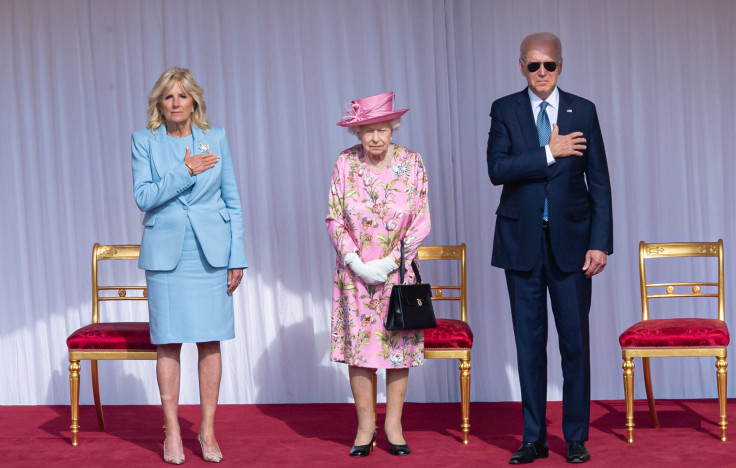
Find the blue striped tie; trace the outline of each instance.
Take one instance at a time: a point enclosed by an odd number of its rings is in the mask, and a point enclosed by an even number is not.
[[[546,112],[546,108],[549,104],[545,101],[541,101],[540,108],[536,124],[540,146],[543,147],[548,144],[551,133],[551,127],[549,119]],[[548,222],[548,202],[545,196],[543,214],[543,220]]]

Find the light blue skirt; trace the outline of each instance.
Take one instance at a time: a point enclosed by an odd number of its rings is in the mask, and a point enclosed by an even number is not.
[[[234,316],[232,296],[227,295],[227,268],[214,268],[209,265],[188,222],[181,257],[175,269],[170,271],[146,271],[151,338],[152,344],[223,341],[234,338]]]

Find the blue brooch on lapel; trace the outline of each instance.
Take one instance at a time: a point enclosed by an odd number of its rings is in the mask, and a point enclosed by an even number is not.
[[[210,151],[210,147],[209,143],[202,143],[199,145],[199,149],[201,153],[209,153]]]

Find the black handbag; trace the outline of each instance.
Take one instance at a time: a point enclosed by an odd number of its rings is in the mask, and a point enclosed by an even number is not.
[[[399,283],[392,287],[386,323],[386,330],[392,331],[417,329],[436,328],[437,326],[433,307],[431,286],[421,282],[421,277],[414,259],[411,264],[417,280],[417,284],[404,284],[404,242],[401,241],[401,254],[399,278]]]

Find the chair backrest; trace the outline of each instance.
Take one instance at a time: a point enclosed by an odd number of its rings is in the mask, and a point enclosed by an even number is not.
[[[466,245],[463,243],[458,245],[423,245],[419,247],[418,255],[420,262],[431,260],[443,260],[456,261],[459,269],[459,284],[445,285],[438,285],[432,279],[424,277],[421,278],[432,286],[433,294],[433,300],[438,301],[455,301],[459,302],[460,308],[460,320],[467,323],[467,300],[466,255]]]
[[[717,298],[718,308],[718,319],[725,322],[724,289],[724,278],[723,242],[720,238],[717,242],[688,242],[666,243],[647,243],[641,241],[639,247],[639,264],[642,310],[642,320],[649,320],[649,299],[689,298]],[[651,259],[674,258],[679,257],[717,257],[717,282],[697,282],[693,281],[681,282],[651,283],[647,281],[646,260]]]
[[[137,260],[139,256],[140,245],[102,245],[95,243],[93,247],[92,260],[92,323],[100,323],[100,318],[99,307],[101,302],[106,301],[136,301],[147,300],[147,286],[127,285],[122,286],[112,285],[101,285],[99,279],[99,272],[98,265],[100,261],[113,260]],[[132,295],[128,294],[134,291],[141,291],[140,296]],[[116,291],[116,294],[111,294],[111,291]]]

